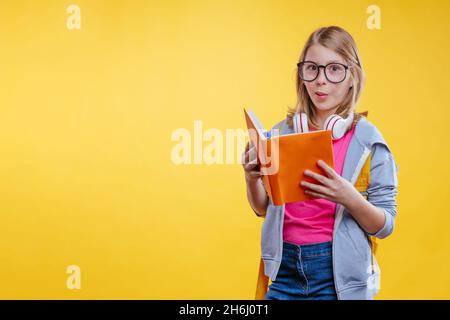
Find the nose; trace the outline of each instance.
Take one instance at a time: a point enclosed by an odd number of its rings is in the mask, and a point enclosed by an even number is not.
[[[319,84],[324,84],[326,81],[327,80],[325,76],[325,68],[323,67],[319,67],[318,75],[316,79],[316,82]]]

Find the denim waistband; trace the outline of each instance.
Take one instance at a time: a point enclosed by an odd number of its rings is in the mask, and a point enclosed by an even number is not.
[[[283,251],[291,253],[296,253],[296,254],[300,253],[304,257],[323,255],[332,255],[332,241],[324,242],[320,243],[304,244],[296,244],[284,241],[283,242]]]

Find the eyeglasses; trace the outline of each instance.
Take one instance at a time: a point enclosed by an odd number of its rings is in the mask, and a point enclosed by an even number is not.
[[[347,72],[347,70],[353,66],[346,65],[339,63],[329,63],[326,65],[319,65],[314,62],[310,61],[303,61],[298,63],[297,64],[299,77],[304,81],[309,82],[313,81],[319,76],[320,68],[324,68],[324,72],[326,79],[330,82],[335,83],[339,83],[345,80]]]

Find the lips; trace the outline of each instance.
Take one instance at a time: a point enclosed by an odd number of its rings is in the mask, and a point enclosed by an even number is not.
[[[316,95],[321,96],[327,96],[327,94],[319,91],[318,92],[317,90]]]

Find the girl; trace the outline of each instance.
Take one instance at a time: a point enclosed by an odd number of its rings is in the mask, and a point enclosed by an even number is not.
[[[275,207],[263,187],[259,165],[251,161],[256,151],[255,147],[248,144],[243,155],[243,162],[249,203],[257,215],[265,218],[262,228],[261,244],[264,274],[273,280],[264,299],[372,299],[379,289],[379,268],[372,251],[370,237],[384,238],[392,233],[397,209],[396,197],[398,184],[397,179],[398,167],[387,144],[376,127],[366,119],[367,113],[362,114],[354,112],[364,83],[365,77],[356,45],[351,35],[338,26],[322,27],[313,32],[307,40],[297,65],[298,69],[296,85],[298,100],[297,105],[288,111],[286,118],[275,125],[272,129],[280,129],[279,134],[320,130],[332,130],[334,169],[319,160],[317,164],[326,175],[305,171],[304,175],[314,179],[315,183],[299,180],[299,188],[303,188],[310,199]],[[370,166],[370,175],[361,179],[370,179],[366,192],[357,191],[355,184],[367,162]]]

